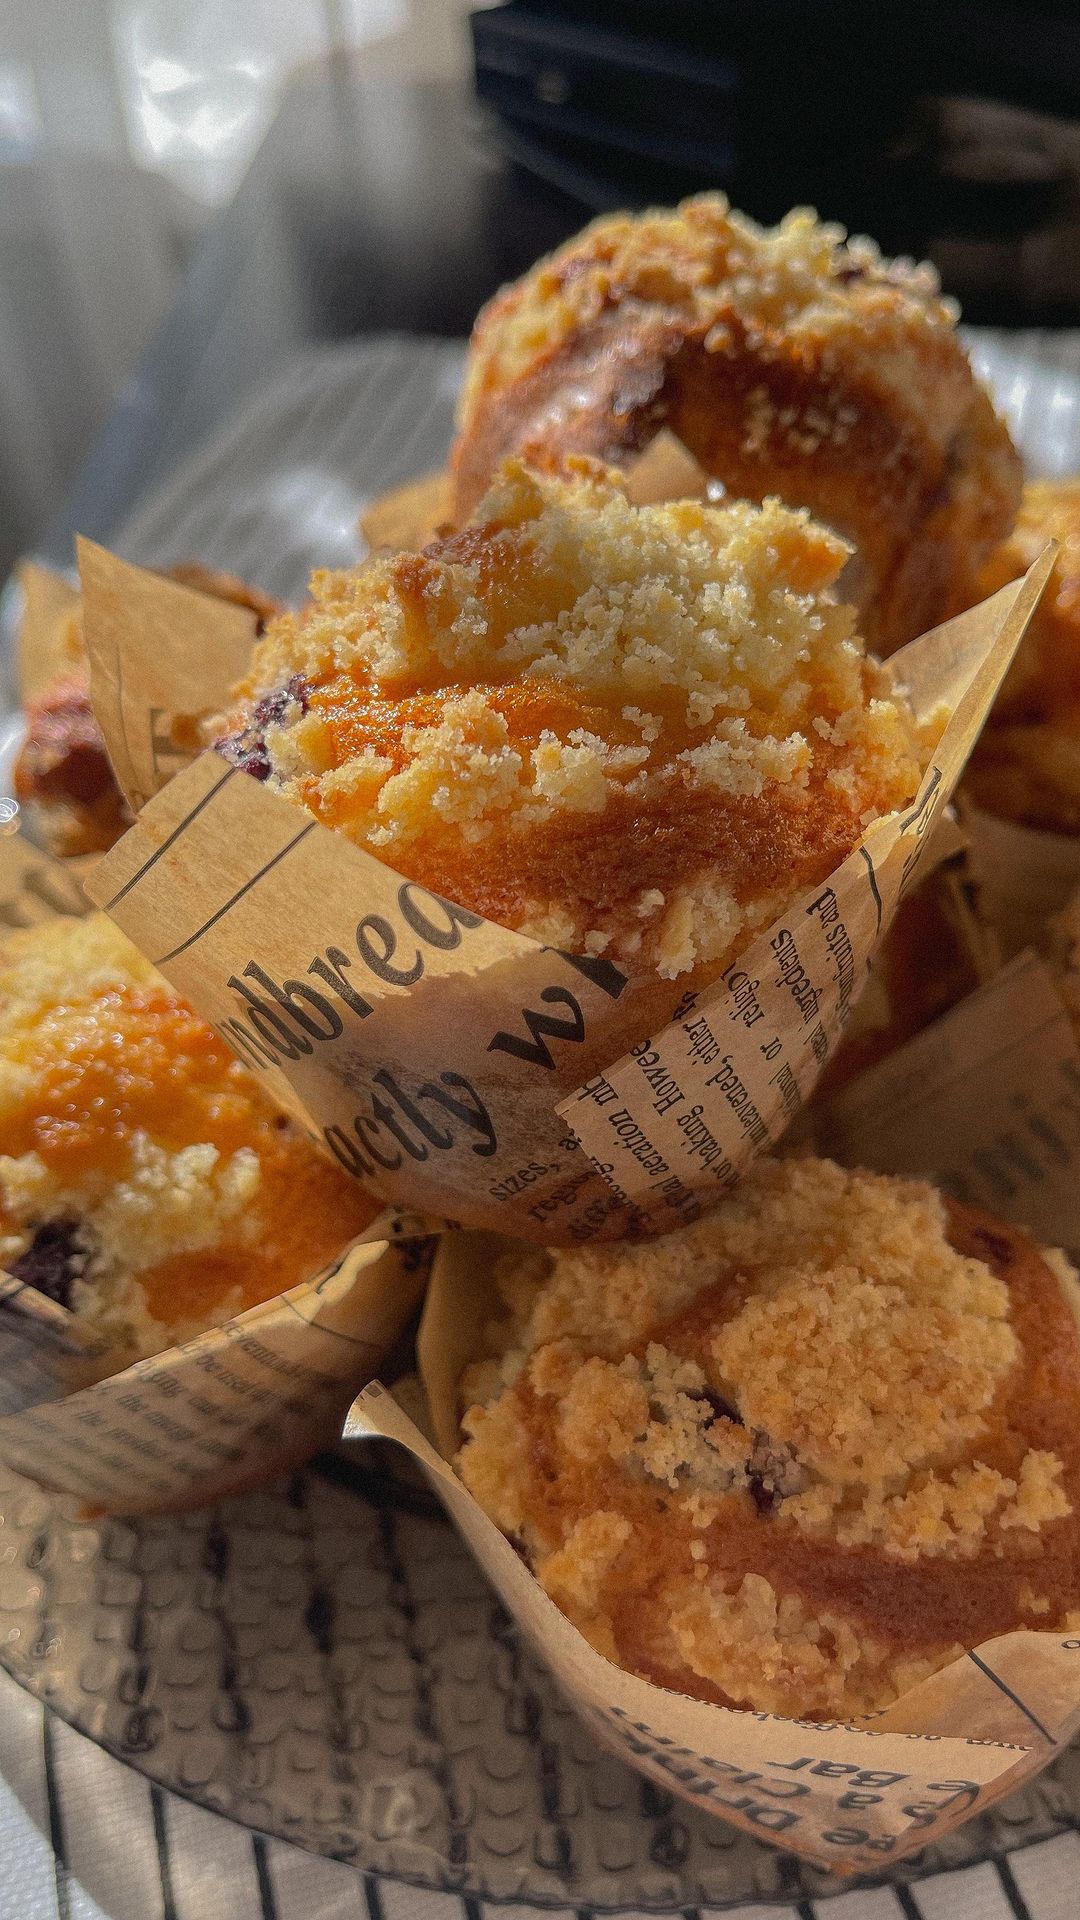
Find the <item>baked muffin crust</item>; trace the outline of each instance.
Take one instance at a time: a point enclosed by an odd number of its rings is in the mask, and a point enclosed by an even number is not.
[[[210,1029],[102,914],[80,921],[53,922],[10,936],[0,955],[0,1265],[79,1313],[119,1346],[150,1353],[222,1321],[318,1272],[376,1215],[377,1203],[315,1149]]]
[[[775,494],[837,527],[859,546],[862,623],[872,645],[884,654],[970,603],[979,566],[1012,525],[1020,492],[1020,460],[956,337],[957,305],[942,297],[933,268],[884,259],[874,245],[797,208],[774,229],[762,229],[716,195],[701,195],[672,210],[602,216],[484,307],[474,327],[454,453],[457,516],[469,513],[508,452],[557,467],[577,452],[620,463],[645,446],[661,425],[669,426],[728,492],[756,500]]]
[[[632,972],[705,978],[800,888],[826,876],[876,814],[908,800],[918,784],[919,750],[911,717],[856,638],[854,617],[831,593],[847,551],[837,538],[779,503],[632,507],[614,476],[580,463],[570,478],[542,477],[511,461],[463,532],[349,573],[315,575],[310,606],[269,626],[218,746],[229,757],[412,878],[501,924],[569,950],[608,954]]]
[[[1080,1601],[1080,1445],[1075,1434],[1080,1342],[1063,1281],[1021,1232],[944,1201],[931,1187],[809,1161],[759,1162],[725,1206],[687,1230],[645,1245],[509,1255],[498,1277],[506,1317],[487,1328],[489,1354],[464,1375],[461,1475],[482,1506],[521,1546],[543,1586],[600,1651],[643,1677],[703,1699],[803,1717],[850,1717],[882,1707],[965,1649],[1012,1627],[1062,1625]]]

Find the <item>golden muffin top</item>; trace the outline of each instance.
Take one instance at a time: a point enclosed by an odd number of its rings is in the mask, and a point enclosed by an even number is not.
[[[827,874],[875,814],[908,800],[919,781],[918,752],[909,711],[889,690],[831,591],[848,552],[837,537],[781,504],[631,506],[616,477],[583,462],[569,478],[539,477],[511,460],[462,532],[350,572],[314,576],[311,605],[268,626],[219,745],[232,759],[411,877],[503,924],[574,951],[607,952],[627,967],[674,976],[724,962],[736,942],[800,887]]]
[[[1080,1452],[1073,1413],[1080,1384],[1080,1340],[1063,1281],[1021,1234],[946,1203],[931,1187],[809,1161],[760,1162],[723,1207],[688,1229],[649,1244],[509,1255],[498,1273],[503,1315],[486,1328],[487,1354],[464,1375],[463,1479],[499,1525],[522,1542],[543,1585],[602,1651],[634,1670],[691,1694],[797,1715],[866,1712],[995,1631],[1062,1620],[1080,1601]]]
[[[102,914],[82,920],[56,921],[10,936],[0,955],[0,1265],[96,1321],[110,1337],[149,1350],[263,1300],[315,1273],[374,1217],[377,1204],[314,1148],[206,1024]]]
[[[503,388],[619,301],[677,316],[696,334],[716,326],[722,336],[708,344],[722,350],[724,326],[734,317],[748,338],[833,339],[848,366],[872,371],[875,382],[887,388],[899,412],[928,413],[941,372],[934,340],[953,334],[960,311],[955,301],[943,296],[933,266],[884,258],[870,239],[846,239],[843,227],[821,221],[811,209],[794,209],[771,230],[732,209],[720,193],[690,197],[675,209],[655,209],[640,215],[604,214],[496,296],[477,318],[458,423],[467,432],[472,413],[486,392]],[[843,442],[845,422],[822,405],[816,439]],[[923,378],[903,346],[912,336],[926,345]]]

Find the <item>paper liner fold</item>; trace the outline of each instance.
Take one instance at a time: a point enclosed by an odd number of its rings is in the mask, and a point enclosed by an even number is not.
[[[76,542],[83,593],[83,622],[90,667],[91,698],[119,787],[134,813],[192,756],[191,746],[185,748],[177,727],[219,707],[245,670],[257,632],[258,618],[253,610],[129,564],[82,537]],[[115,644],[120,630],[127,636],[138,636],[138,673],[133,677],[128,649]]]
[[[690,1002],[677,982],[627,978],[607,959],[565,955],[485,921],[419,887],[211,753],[203,756],[155,796],[93,875],[94,896],[252,1067],[321,1132],[343,1164],[396,1204],[554,1244],[667,1230],[692,1217],[727,1187],[755,1153],[778,1137],[809,1092],[841,1029],[897,900],[908,885],[1050,572],[1049,550],[1022,581],[907,648],[890,663],[925,720],[944,708],[950,716],[918,795],[909,808],[877,820],[839,870],[790,904],[781,922],[751,942],[720,981]],[[87,576],[88,621],[109,632],[126,693],[124,752],[145,762],[154,718],[148,694],[136,740],[145,602],[160,584],[145,576],[134,618],[119,574],[111,577],[108,622],[89,607],[99,587]]]
[[[384,1213],[321,1274],[185,1344],[132,1365],[81,1318],[10,1275],[0,1273],[0,1456],[28,1477],[89,1507],[126,1512],[198,1503],[268,1474],[337,1438],[344,1410],[404,1329],[422,1291],[431,1253],[425,1223]],[[0,837],[0,931],[87,912],[89,904],[73,873],[13,834]]]
[[[58,1364],[36,1383],[36,1402],[0,1419],[0,1454],[19,1473],[94,1510],[129,1513],[200,1505],[278,1472],[337,1438],[345,1410],[361,1382],[371,1377],[411,1316],[426,1279],[426,1242],[390,1246],[381,1240],[356,1246],[324,1274],[185,1343],[71,1392],[77,1376]],[[6,1373],[11,1347],[29,1375],[27,1352],[0,1305],[0,1361]]]
[[[999,937],[1005,957],[1011,957],[1028,945],[1040,946],[1047,920],[1060,911],[1080,886],[1080,837],[1040,830],[986,813],[962,794],[961,805],[962,822],[970,840],[970,865],[980,914]]]
[[[376,551],[392,551],[421,548],[434,538],[441,527],[452,522],[453,486],[451,476],[444,470],[428,473],[383,494],[370,502],[359,516],[358,530],[369,548]]]

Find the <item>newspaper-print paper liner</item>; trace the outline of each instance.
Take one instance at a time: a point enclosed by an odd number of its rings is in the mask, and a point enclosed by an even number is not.
[[[259,623],[255,611],[124,562],[82,537],[77,542],[92,703],[120,789],[135,813],[192,754],[181,745],[184,735],[195,738],[193,722],[202,714],[218,709],[247,665]],[[134,683],[125,671],[129,660],[111,642],[118,620],[139,633],[139,674]]]
[[[809,889],[789,906],[774,926],[751,942],[718,983],[688,1000],[679,1018],[558,1105],[559,1111],[595,1165],[648,1221],[662,1223],[667,1186],[674,1178],[699,1200],[729,1190],[750,1158],[775,1142],[803,1107],[843,1030],[897,905],[910,886],[922,852],[957,781],[1013,651],[1047,580],[1053,556],[1048,552],[1035,564],[988,647],[984,625],[999,596],[906,647],[893,661],[921,717],[942,700],[952,713],[913,806],[878,819],[824,886]]]
[[[951,715],[915,802],[873,823],[851,857],[691,1003],[675,982],[627,977],[607,959],[561,954],[433,895],[212,754],[203,755],[161,790],[93,873],[93,896],[281,1098],[317,1125],[341,1163],[391,1201],[440,1217],[555,1244],[667,1230],[698,1214],[791,1119],[828,1057],[898,898],[910,880],[1048,577],[1049,552],[1023,581],[908,647],[892,662],[921,719]],[[114,762],[147,765],[154,699],[139,693],[146,638],[125,591],[130,572],[99,552],[86,582],[87,619],[127,691],[123,712],[101,713]],[[143,576],[140,610],[158,584]]]
[[[1080,837],[1046,831],[992,815],[978,807],[962,794],[960,800],[962,819],[971,843],[970,864],[980,912],[997,934],[1006,957],[1011,957],[1027,946],[1041,943],[1047,920],[1062,909],[1080,886]]]
[[[865,1868],[884,1857],[899,1859],[984,1809],[1047,1763],[1080,1725],[1080,1636],[1022,1630],[986,1643],[855,1727],[825,1728],[701,1705],[621,1673],[587,1645],[545,1594],[448,1466],[459,1447],[458,1382],[476,1347],[476,1330],[497,1309],[491,1271],[503,1242],[495,1235],[448,1235],[437,1252],[417,1341],[418,1369],[426,1397],[424,1435],[384,1393],[362,1394],[345,1428],[353,1439],[376,1433],[398,1440],[417,1459],[498,1593],[594,1731],[634,1765],[677,1793],[834,1870]],[[930,1176],[961,1199],[1024,1224],[1042,1241],[1080,1251],[1080,1049],[1045,963],[1028,952],[902,1048],[841,1091],[816,1117],[816,1148],[845,1162],[895,1174]],[[1052,1250],[1047,1256],[1080,1322],[1080,1283],[1066,1260]]]
[[[1047,1763],[1080,1723],[1080,1638],[1017,1632],[986,1644],[906,1695],[896,1706],[855,1726],[807,1723],[697,1702],[625,1673],[594,1650],[555,1606],[452,1470],[385,1390],[375,1385],[360,1395],[345,1423],[345,1439],[388,1438],[404,1446],[420,1467],[508,1610],[593,1734],[620,1757],[668,1790],[754,1834],[834,1871],[869,1870],[923,1848],[1009,1793]],[[454,1235],[439,1244],[431,1297],[450,1296],[440,1315],[460,1327],[459,1280],[477,1292],[477,1235]]]
[[[917,884],[902,899],[888,934],[878,952],[866,987],[814,1093],[810,1113],[837,1090],[892,1053],[997,974],[1002,961],[996,937],[975,912],[967,866],[967,845],[949,810],[923,859]]]
[[[1080,1260],[1080,1054],[1074,1028],[1047,965],[1029,950],[927,1029],[822,1104],[815,1114],[815,1140],[820,1151],[844,1163],[900,1175],[932,1176],[958,1199],[1027,1226],[1044,1244],[1063,1247]]]
[[[21,1474],[92,1509],[129,1512],[199,1504],[266,1476],[336,1438],[347,1405],[402,1332],[422,1293],[431,1246],[418,1232],[423,1223],[382,1213],[325,1272],[183,1345],[131,1365],[79,1317],[12,1276],[0,1273],[0,1455]],[[0,929],[21,927],[90,910],[76,875],[13,834],[0,838]]]

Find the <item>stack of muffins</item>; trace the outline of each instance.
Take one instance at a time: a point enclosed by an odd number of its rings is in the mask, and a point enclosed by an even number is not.
[[[976,799],[1044,830],[1079,831],[1080,676],[1069,685],[1079,488],[1027,488],[1006,428],[972,373],[936,279],[800,212],[767,232],[707,196],[670,213],[601,220],[489,304],[474,332],[444,525],[421,550],[378,554],[355,571],[317,574],[299,612],[269,610],[246,675],[205,737],[230,764],[403,874],[477,915],[655,986],[655,1016],[716,979],[800,892],[828,878],[872,822],[914,798],[933,743],[878,660],[1022,572],[1051,530],[1063,538],[1061,567],[972,764]],[[460,1387],[460,1477],[592,1646],[629,1671],[701,1700],[795,1716],[851,1717],[878,1710],[991,1634],[1071,1625],[1080,1605],[1080,1351],[1072,1270],[1023,1235],[918,1185],[792,1157],[764,1159],[709,1216],[663,1240],[573,1251],[506,1246]],[[11,940],[0,976],[0,1227],[7,1270],[99,1324],[122,1350],[147,1353],[284,1290],[362,1227],[375,1205],[300,1134],[217,1037],[101,919]],[[83,836],[59,696],[33,713],[19,784],[57,848],[102,840],[102,791],[87,796]],[[707,497],[633,505],[621,470],[667,428],[708,476]],[[971,981],[957,968],[920,994],[918,1025]]]

